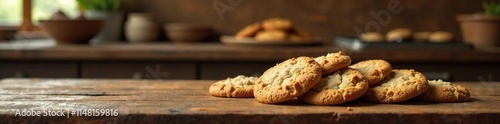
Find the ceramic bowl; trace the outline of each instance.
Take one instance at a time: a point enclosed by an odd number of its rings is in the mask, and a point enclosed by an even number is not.
[[[179,43],[188,43],[199,42],[204,40],[211,34],[212,30],[211,26],[202,24],[188,23],[168,23],[164,25],[165,34],[171,41]]]
[[[40,23],[41,28],[51,37],[59,44],[88,44],[91,39],[99,33],[103,26],[103,21],[101,20],[41,20]]]

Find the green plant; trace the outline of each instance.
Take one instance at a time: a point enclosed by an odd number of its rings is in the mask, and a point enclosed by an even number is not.
[[[483,1],[483,7],[485,11],[486,16],[487,15],[494,16],[500,16],[500,1],[497,2],[493,1]]]
[[[90,10],[107,11],[117,11],[120,7],[123,1],[124,0],[76,0],[78,4],[82,9],[86,10]]]

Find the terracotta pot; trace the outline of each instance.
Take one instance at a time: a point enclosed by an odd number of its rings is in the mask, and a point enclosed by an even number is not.
[[[456,18],[460,25],[463,37],[464,42],[469,44],[473,44],[476,47],[496,47],[500,46],[500,17],[496,16],[489,16],[482,14],[466,14],[464,15],[458,15]]]
[[[164,25],[164,29],[166,34],[169,38],[171,40],[176,43],[192,43],[201,41],[207,38],[210,34],[212,30],[211,26],[203,24],[189,23],[168,23]]]
[[[88,44],[90,40],[91,39],[98,34],[101,30],[103,25],[103,21],[101,20],[41,20],[40,23],[42,29],[46,32],[59,44]]]

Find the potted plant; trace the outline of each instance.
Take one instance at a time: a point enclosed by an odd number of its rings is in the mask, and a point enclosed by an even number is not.
[[[468,14],[458,15],[456,20],[460,23],[463,39],[466,43],[473,44],[476,48],[481,47],[496,47],[500,46],[500,2],[489,1],[483,1],[484,13]]]
[[[123,19],[123,14],[120,10],[120,8],[123,2],[123,0],[76,0],[79,6],[84,12],[85,18],[90,19],[100,19],[106,21],[102,30],[93,40],[93,42],[101,43],[118,41],[121,39]]]

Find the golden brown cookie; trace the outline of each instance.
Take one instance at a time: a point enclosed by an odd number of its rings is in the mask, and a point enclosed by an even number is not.
[[[419,43],[427,41],[429,36],[431,33],[432,32],[417,32],[413,34],[413,38],[414,42],[415,42]]]
[[[284,102],[306,93],[308,90],[318,83],[321,78],[321,68],[317,62],[313,59],[309,57],[299,57],[295,58],[289,59],[265,71],[263,75],[259,77],[254,87],[254,94],[255,98],[258,102],[272,104]]]
[[[392,68],[390,64],[386,61],[377,59],[378,60],[367,60],[359,62],[350,66],[349,67],[357,70],[361,72],[365,77],[369,83],[370,86],[375,84],[379,82],[389,75],[392,71]]]
[[[375,85],[370,87],[367,91],[361,98],[368,101],[383,103],[395,103],[405,101],[411,99],[420,95],[426,91],[428,87],[428,83],[424,75],[412,69],[405,69],[403,70],[393,70],[392,73],[379,83]]]
[[[288,37],[286,33],[286,32],[279,30],[264,30],[266,31],[261,31],[256,34],[255,40],[260,41],[283,41],[287,39]]]
[[[304,41],[300,36],[293,34],[292,34],[288,36],[288,40],[294,42],[300,42]]]
[[[360,40],[367,42],[384,42],[384,37],[381,33],[375,32],[368,32],[364,33],[360,35],[359,36]]]
[[[444,31],[437,31],[439,32],[434,32],[430,34],[428,38],[429,42],[436,43],[445,43],[453,41],[454,37],[452,33]]]
[[[465,87],[449,82],[445,82],[441,80],[429,80],[429,88],[424,93],[417,97],[415,98],[418,100],[436,102],[458,102],[463,101],[470,97],[470,93],[469,92]]]
[[[367,82],[361,73],[356,70],[348,68],[344,68],[335,72],[332,74],[322,78],[318,84],[317,84],[306,93],[298,98],[299,100],[309,104],[322,105],[336,105],[345,103],[351,101],[360,97],[366,92],[369,86]]]
[[[321,56],[314,58],[314,60],[318,62],[322,68],[322,75],[326,75],[331,73],[342,68],[349,66],[351,63],[351,58],[343,53],[344,52],[340,51],[336,53],[328,53],[327,55]]]
[[[292,28],[291,30],[291,34],[294,35],[295,35],[301,38],[301,41],[312,41],[312,37],[311,34],[310,34],[307,32],[301,29],[294,27],[296,28]]]
[[[394,29],[390,31],[386,34],[386,40],[389,42],[400,42],[404,40],[410,39],[412,36],[412,31],[410,29],[402,28],[397,28],[399,29]]]
[[[236,34],[235,37],[240,39],[243,38],[247,37],[251,37],[255,36],[255,34],[261,30],[262,30],[262,27],[260,22],[256,22],[256,23],[249,25],[245,27]]]
[[[253,97],[253,87],[258,78],[256,77],[248,77],[243,75],[239,75],[233,78],[229,78],[222,80],[218,81],[210,86],[209,91],[210,94],[214,96],[223,97]]]
[[[269,18],[271,19],[267,19],[263,21],[262,25],[265,30],[282,30],[284,31],[290,29],[292,26],[292,22],[290,20],[282,18]]]

